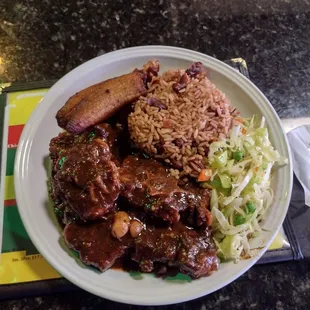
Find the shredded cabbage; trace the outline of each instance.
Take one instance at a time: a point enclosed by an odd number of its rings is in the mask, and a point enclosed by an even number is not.
[[[237,261],[243,256],[251,256],[249,242],[251,236],[259,234],[262,230],[259,223],[263,218],[266,211],[273,201],[273,192],[270,186],[270,181],[274,164],[282,165],[287,164],[287,159],[283,158],[273,147],[269,139],[268,130],[266,126],[264,117],[259,121],[256,115],[249,119],[243,119],[231,129],[226,139],[214,142],[210,145],[208,157],[208,168],[212,169],[212,179],[201,186],[205,185],[212,188],[211,200],[210,204],[213,217],[212,230],[219,257],[225,259],[232,259]]]

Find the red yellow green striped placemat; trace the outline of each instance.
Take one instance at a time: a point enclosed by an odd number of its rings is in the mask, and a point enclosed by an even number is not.
[[[24,126],[33,110],[40,102],[48,89],[32,90],[8,93],[6,105],[6,112],[4,121],[4,125],[8,129],[4,131],[4,141],[3,145],[7,147],[2,151],[2,160],[6,158],[5,169],[5,176],[2,181],[4,202],[3,221],[3,231],[2,252],[0,264],[0,284],[8,284],[42,280],[53,279],[61,277],[46,261],[39,253],[29,238],[19,215],[16,203],[13,177],[15,156],[18,143],[20,137]]]

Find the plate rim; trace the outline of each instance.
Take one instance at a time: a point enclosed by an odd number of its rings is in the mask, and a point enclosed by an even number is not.
[[[252,267],[265,252],[284,221],[289,205],[292,189],[293,176],[292,165],[292,157],[291,152],[286,135],[279,117],[270,102],[258,88],[249,80],[240,73],[223,62],[205,54],[187,49],[177,47],[158,45],[149,45],[145,46],[132,47],[115,51],[102,55],[96,57],[80,65],[68,73],[57,82],[52,87],[46,94],[43,100],[47,102],[50,96],[51,98],[58,87],[67,81],[70,81],[71,77],[86,69],[91,70],[98,59],[106,60],[111,59],[129,59],[132,57],[145,57],[155,53],[159,56],[183,56],[182,59],[195,58],[206,60],[237,77],[241,81],[242,87],[251,97],[255,102],[264,101],[267,109],[273,118],[277,121],[282,133],[284,145],[286,147],[289,157],[289,178],[288,183],[287,196],[284,207],[279,220],[279,224],[277,228],[263,250],[256,256],[249,260],[249,264],[239,272],[230,277],[229,280],[216,286],[207,292],[202,290],[196,293],[192,293],[185,296],[178,296],[173,299],[174,295],[168,300],[162,300],[157,296],[150,298],[144,296],[143,300],[137,301],[135,297],[131,298],[124,298],[116,294],[112,295],[107,292],[98,291],[86,283],[80,282],[65,269],[54,263],[52,258],[48,255],[43,255],[47,252],[40,241],[37,235],[32,232],[32,228],[28,222],[26,208],[21,207],[23,198],[22,183],[24,172],[25,163],[27,159],[26,156],[30,152],[32,141],[27,140],[27,136],[33,136],[38,125],[38,118],[36,121],[36,116],[48,109],[48,104],[38,106],[31,115],[25,126],[21,136],[16,153],[14,172],[14,183],[18,208],[20,214],[28,234],[34,244],[47,261],[68,280],[87,291],[97,295],[114,301],[138,305],[164,305],[182,302],[194,299],[211,293],[227,285],[232,282]]]

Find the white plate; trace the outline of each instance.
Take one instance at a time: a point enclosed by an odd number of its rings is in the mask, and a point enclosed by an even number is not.
[[[176,303],[193,299],[210,293],[221,288],[236,279],[251,267],[264,253],[280,227],[286,214],[291,194],[292,182],[292,171],[291,158],[287,141],[279,119],[272,106],[260,91],[246,78],[227,65],[213,58],[200,53],[180,48],[160,46],[146,46],[126,49],[110,53],[88,61],[67,74],[52,87],[33,113],[25,127],[21,137],[17,153],[15,167],[15,187],[17,200],[21,217],[31,239],[37,248],[53,267],[66,278],[78,286],[96,295],[112,300],[131,304],[146,305],[160,305]],[[221,264],[219,270],[208,277],[193,281],[189,283],[185,281],[169,281],[156,278],[152,275],[143,274],[142,279],[136,279],[127,273],[111,270],[101,274],[83,266],[64,245],[61,234],[51,207],[48,202],[47,173],[46,167],[50,139],[60,132],[55,119],[55,114],[68,98],[78,91],[88,86],[112,77],[132,71],[136,67],[140,67],[151,58],[160,60],[162,71],[175,68],[186,68],[192,61],[202,61],[209,69],[211,79],[231,100],[233,105],[238,108],[244,116],[249,116],[255,113],[265,116],[270,132],[272,142],[278,151],[289,159],[289,165],[277,171],[274,178],[273,186],[275,194],[275,199],[266,218],[265,225],[269,230],[258,243],[263,247],[252,259],[241,261],[237,264],[231,263]]]

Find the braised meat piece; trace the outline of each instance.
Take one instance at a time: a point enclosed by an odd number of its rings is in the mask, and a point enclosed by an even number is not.
[[[144,159],[132,156],[128,156],[124,161],[120,171],[120,178],[123,188],[121,195],[127,199],[129,203],[136,207],[144,208],[145,211],[163,219],[171,223],[178,222],[180,218],[180,213],[188,209],[197,210],[201,213],[207,213],[209,199],[204,199],[205,197],[187,190],[183,189],[178,186],[178,181],[168,173],[162,164],[152,159]],[[210,226],[210,221],[206,221]]]
[[[124,197],[134,206],[144,208],[146,212],[151,213],[169,222],[177,222],[180,218],[179,212],[187,209],[190,200],[195,198],[193,196],[182,190],[177,185],[177,180],[169,175],[161,164],[151,159],[143,159],[129,155],[124,161],[120,171],[120,178],[123,186],[122,195]]]
[[[210,231],[206,227],[196,230],[189,228],[180,222],[174,224],[170,227],[155,227],[151,225],[145,226],[138,236],[134,236],[129,231],[120,238],[113,236],[113,226],[115,223],[115,217],[117,213],[111,212],[105,221],[98,222],[90,224],[70,223],[64,228],[64,237],[68,246],[79,253],[80,259],[87,265],[91,265],[103,271],[113,266],[117,259],[129,257],[130,253],[133,261],[138,263],[139,267],[142,272],[153,272],[156,265],[160,264],[166,271],[173,267],[178,268],[182,273],[187,274],[194,278],[198,278],[207,275],[218,268],[218,261],[214,244],[211,238]],[[131,212],[131,227],[135,221],[136,215]]]
[[[82,143],[65,150],[63,157],[61,157],[54,168],[55,172],[53,182],[54,192],[69,205],[72,210],[83,220],[94,220],[102,217],[109,211],[114,209],[116,200],[120,192],[119,172],[117,166],[111,159],[111,153],[108,144],[102,140],[97,138],[88,143]]]
[[[88,134],[84,133],[80,135],[73,135],[66,132],[61,132],[58,136],[51,139],[49,147],[50,155],[51,161],[52,159],[52,169],[54,173],[55,167],[57,171],[57,164],[60,156],[66,153],[66,151],[75,145],[79,143],[83,143],[87,141],[87,135]]]
[[[212,213],[208,210],[210,198],[210,190],[199,187],[192,181],[186,178],[178,181],[178,185],[183,189],[190,192],[196,196],[200,203],[197,203],[195,208],[189,208],[182,214],[183,222],[188,224],[191,227],[207,225],[207,226],[211,226],[213,218]]]
[[[96,137],[99,137],[105,140],[111,149],[115,147],[118,140],[118,137],[119,133],[111,127],[112,126],[106,123],[102,123],[95,126],[94,127],[92,132],[94,133]]]
[[[66,132],[61,133],[50,141],[50,157],[52,161],[52,197],[55,203],[56,208],[62,215],[63,221],[66,225],[68,218],[79,218],[85,220],[91,220],[100,218],[110,210],[114,209],[115,200],[117,199],[120,189],[118,169],[119,163],[116,150],[119,135],[119,131],[115,130],[108,124],[102,123],[78,135],[74,135]]]
[[[198,278],[210,274],[213,270],[217,270],[218,264],[218,260],[215,247],[212,241],[210,231],[206,227],[199,230],[192,230],[179,222],[172,225],[170,229],[151,229],[143,231],[139,237],[135,241],[135,252],[132,257],[134,261],[138,262],[140,267],[143,272],[152,272],[154,268],[154,263],[161,263],[179,268],[182,273],[187,274],[194,278]]]
[[[61,132],[58,136],[51,139],[49,147],[50,157],[53,162],[53,168],[58,161],[59,157],[66,154],[66,151],[75,145],[86,143],[90,143],[94,138],[99,138],[107,142],[107,143],[112,150],[113,151],[116,147],[119,135],[119,132],[112,128],[108,123],[102,123],[95,126],[91,129],[84,131],[83,133],[74,135],[67,132]]]
[[[113,220],[113,216],[109,216],[107,220],[99,223],[87,224],[69,223],[64,230],[64,238],[68,246],[78,252],[81,260],[87,265],[91,265],[102,271],[104,271],[112,267],[117,259],[123,256],[129,246],[132,246],[132,238],[128,235],[119,240],[111,236],[111,227]]]
[[[104,123],[102,123],[95,126],[94,127],[92,131],[95,135],[95,137],[99,137],[99,138],[104,140],[109,145],[113,162],[118,166],[120,166],[121,158],[119,148],[119,140],[122,134],[121,130],[112,128],[110,124]]]
[[[51,163],[51,197],[55,204],[55,209],[57,213],[58,218],[64,220],[64,215],[68,210],[70,213],[70,208],[64,199],[63,195],[59,188],[55,179],[55,174],[59,171],[66,156],[67,151],[75,145],[81,143],[86,143],[88,134],[86,132],[80,135],[73,135],[66,132],[61,132],[58,136],[51,139],[49,147]]]

